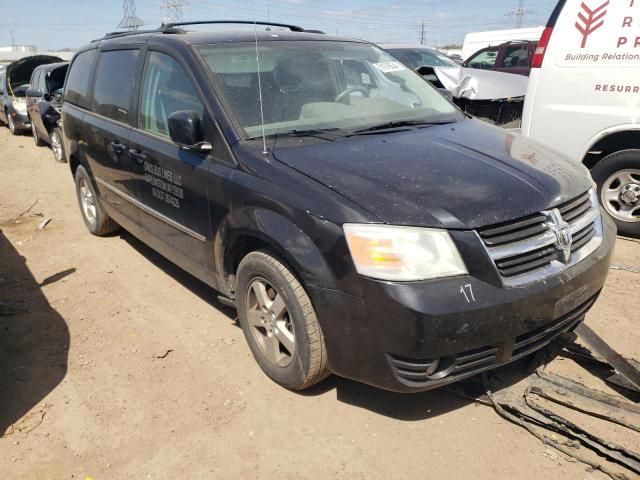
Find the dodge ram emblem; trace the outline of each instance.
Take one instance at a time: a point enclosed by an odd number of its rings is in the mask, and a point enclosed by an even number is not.
[[[547,220],[547,228],[555,235],[556,239],[554,246],[562,255],[560,259],[563,263],[568,264],[570,260],[572,241],[572,235],[569,224],[563,220],[559,210],[557,208],[549,211],[543,212]]]

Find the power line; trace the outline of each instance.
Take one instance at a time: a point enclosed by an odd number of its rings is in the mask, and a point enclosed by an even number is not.
[[[161,3],[162,19],[162,23],[179,22],[184,19],[183,8],[187,6],[189,2],[185,0],[169,0]]]
[[[140,26],[144,25],[144,21],[137,17],[136,11],[135,0],[123,0],[123,17],[117,28],[127,30],[138,30]]]

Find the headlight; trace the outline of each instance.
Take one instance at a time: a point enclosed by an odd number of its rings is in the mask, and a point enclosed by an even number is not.
[[[14,99],[13,102],[13,106],[15,110],[19,113],[25,114],[27,111],[27,107],[26,100],[20,99]]]
[[[344,231],[353,261],[359,274],[372,278],[397,281],[413,281],[461,275],[468,273],[460,255],[448,232],[442,230],[423,228],[360,224],[344,224]]]

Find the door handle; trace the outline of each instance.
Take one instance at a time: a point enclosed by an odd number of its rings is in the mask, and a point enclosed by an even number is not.
[[[138,165],[142,165],[145,161],[147,157],[146,155],[142,153],[135,149],[130,149],[128,153],[130,158]]]
[[[117,155],[122,155],[126,150],[126,146],[116,141],[114,141],[110,143],[110,144],[114,151]]]

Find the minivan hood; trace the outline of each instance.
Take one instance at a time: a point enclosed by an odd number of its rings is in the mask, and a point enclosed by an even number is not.
[[[538,212],[587,192],[591,185],[584,168],[524,137],[476,120],[468,120],[458,123],[391,133],[357,136],[333,142],[282,148],[274,152],[275,159],[318,181],[351,200],[389,224],[459,229],[473,229],[510,220]]]

